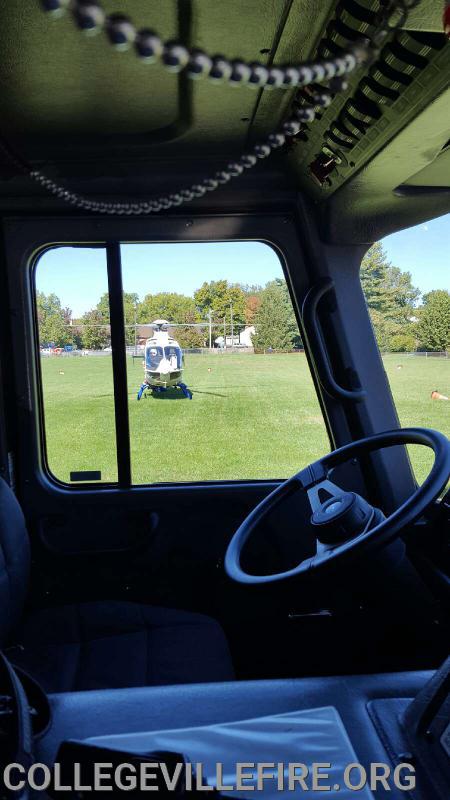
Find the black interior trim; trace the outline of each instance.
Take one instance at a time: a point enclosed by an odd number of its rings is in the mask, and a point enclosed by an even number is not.
[[[119,485],[123,488],[129,488],[131,484],[131,462],[129,416],[128,409],[125,326],[120,246],[119,242],[109,242],[106,248],[110,313],[112,355],[116,438],[116,447]]]

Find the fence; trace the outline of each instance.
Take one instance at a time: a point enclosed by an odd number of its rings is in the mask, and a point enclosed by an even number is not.
[[[305,350],[299,349],[284,351],[269,348],[265,350],[239,346],[230,347],[224,348],[214,348],[211,350],[208,348],[183,348],[183,352],[186,354],[223,356],[241,354],[273,355],[282,354],[303,354]],[[45,358],[89,357],[90,356],[111,356],[111,347],[104,350],[75,350],[67,352],[63,351],[58,353],[41,351],[41,356]],[[395,352],[389,351],[382,353],[383,357],[387,356],[391,357],[424,358],[435,358],[450,359],[450,351],[435,351]],[[144,347],[138,347],[136,352],[134,346],[127,346],[126,349],[127,354],[136,358],[144,358]]]
[[[450,358],[450,351],[425,351],[403,352],[384,351],[381,355],[386,356],[410,357],[435,358]]]
[[[304,354],[304,349],[296,349],[287,351],[283,351],[270,348],[256,350],[250,347],[236,345],[225,348],[210,348],[183,348],[184,355],[221,356],[244,354],[272,355],[281,354]],[[41,351],[41,357],[46,358],[57,358],[99,356],[111,356],[112,351],[110,347],[103,350],[77,350],[57,352]],[[126,354],[136,359],[144,357],[144,348],[137,348],[137,352],[133,346],[126,346]]]
[[[98,351],[92,350],[77,350],[57,352],[51,351],[45,350],[47,351],[40,351],[41,358],[70,358],[86,356],[104,356],[111,355],[111,350],[109,353],[102,350]]]

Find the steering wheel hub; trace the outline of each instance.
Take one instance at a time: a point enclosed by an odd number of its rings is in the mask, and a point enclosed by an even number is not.
[[[344,492],[339,496],[331,497],[319,508],[314,511],[311,517],[311,522],[316,531],[317,539],[322,543],[328,545],[337,545],[359,535],[370,528],[384,517],[381,511],[373,507],[359,495],[353,492]]]

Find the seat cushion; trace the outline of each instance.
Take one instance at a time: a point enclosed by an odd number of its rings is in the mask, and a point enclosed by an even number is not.
[[[16,641],[22,646],[11,651],[11,660],[38,680],[47,692],[57,692],[232,680],[234,676],[228,645],[224,634],[218,623],[208,616],[171,609],[119,602],[94,602],[40,610],[27,619]]]

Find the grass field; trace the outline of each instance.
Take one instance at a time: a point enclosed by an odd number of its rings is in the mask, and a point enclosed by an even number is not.
[[[142,379],[141,361],[128,360],[128,383],[133,481],[139,483],[228,479],[254,479],[287,477],[328,450],[329,443],[304,354],[268,355],[187,355],[184,379],[195,394],[191,402],[176,390],[137,402],[136,393]],[[48,459],[50,469],[60,479],[68,481],[71,470],[101,470],[103,481],[117,480],[115,447],[112,366],[110,356],[96,357],[42,358]],[[437,428],[448,435],[450,431],[450,402],[430,400],[430,393],[434,388],[450,396],[450,360],[395,355],[385,357],[385,365],[402,426],[416,425]],[[419,481],[425,477],[430,460],[423,448],[414,448],[412,459]]]

